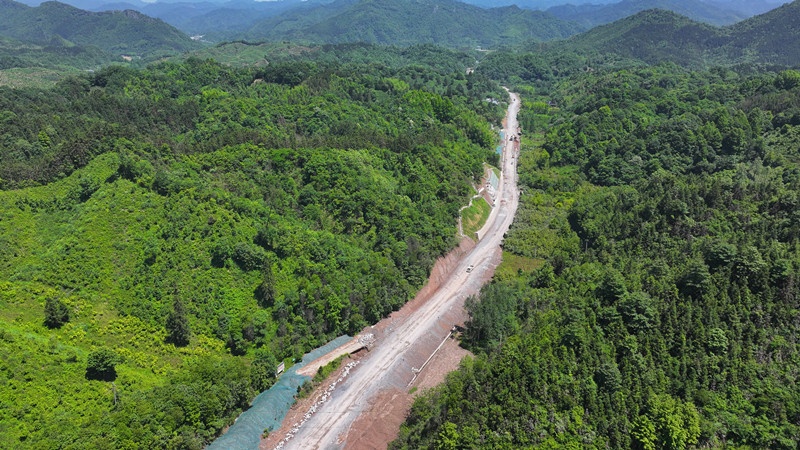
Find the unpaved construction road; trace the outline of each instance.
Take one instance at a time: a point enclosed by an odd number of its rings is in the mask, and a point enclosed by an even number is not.
[[[477,245],[463,257],[458,265],[431,296],[406,316],[389,319],[373,346],[349,375],[336,389],[329,401],[325,402],[303,425],[283,449],[318,449],[341,448],[347,446],[351,427],[362,413],[369,414],[375,409],[373,403],[388,389],[407,391],[418,370],[454,324],[453,317],[463,316],[463,300],[478,293],[482,285],[494,271],[503,237],[513,220],[518,202],[515,144],[509,138],[517,135],[517,113],[521,102],[516,94],[511,94],[511,101],[505,122],[506,136],[501,160],[502,174],[494,207]],[[467,273],[468,266],[474,267]]]

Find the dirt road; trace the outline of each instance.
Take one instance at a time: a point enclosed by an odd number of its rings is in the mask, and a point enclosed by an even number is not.
[[[392,320],[378,338],[370,350],[331,396],[303,425],[283,449],[319,449],[340,448],[346,445],[350,428],[363,412],[367,413],[380,394],[388,389],[407,391],[415,374],[430,355],[429,350],[420,355],[420,348],[437,347],[454,323],[453,316],[461,313],[464,298],[478,293],[483,282],[489,278],[488,272],[493,272],[504,234],[509,228],[517,208],[518,198],[514,143],[509,138],[517,135],[517,114],[521,100],[514,94],[510,94],[512,99],[506,118],[506,140],[501,161],[502,171],[496,204],[482,232],[480,241],[461,261],[458,267],[431,297],[408,316]],[[474,268],[467,272],[469,265]]]

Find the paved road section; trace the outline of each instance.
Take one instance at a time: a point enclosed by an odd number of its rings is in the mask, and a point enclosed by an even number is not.
[[[520,102],[517,94],[510,94],[511,100],[506,118],[505,137],[501,162],[502,170],[497,201],[484,228],[480,234],[481,240],[470,253],[464,256],[458,267],[433,295],[410,316],[404,320],[395,322],[383,337],[373,345],[370,351],[352,371],[347,379],[338,387],[331,397],[302,427],[291,441],[286,444],[285,449],[328,449],[344,447],[350,427],[363,411],[365,411],[381,390],[389,387],[405,389],[412,380],[417,369],[408,362],[417,342],[431,339],[431,329],[439,333],[443,326],[453,326],[441,323],[454,306],[460,307],[466,297],[477,294],[481,288],[482,273],[494,269],[490,267],[496,259],[505,233],[513,221],[518,202],[515,144],[510,138],[517,135],[517,114]],[[467,273],[468,266],[474,267]]]

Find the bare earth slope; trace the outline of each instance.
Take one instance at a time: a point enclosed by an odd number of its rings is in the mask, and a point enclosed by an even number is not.
[[[385,445],[391,431],[398,428],[410,401],[411,382],[429,384],[424,377],[425,371],[414,381],[414,376],[446,337],[454,324],[463,323],[464,318],[463,303],[467,297],[478,293],[482,284],[489,280],[500,260],[502,240],[512,221],[517,208],[518,195],[513,142],[505,141],[502,164],[503,171],[496,204],[483,231],[481,241],[463,256],[445,278],[440,280],[438,289],[428,295],[424,292],[410,304],[374,327],[375,343],[333,393],[331,398],[320,406],[285,445],[285,449],[369,448]],[[516,135],[519,98],[511,93],[511,102],[506,119],[506,136]],[[279,432],[270,437],[270,443],[283,438]],[[456,343],[449,339],[443,346],[452,348]],[[426,369],[438,361],[435,356]],[[438,362],[452,366],[452,360],[449,364],[439,358]],[[471,272],[467,272],[468,266],[475,266]],[[435,279],[428,283],[436,286]],[[397,414],[398,407],[404,414]]]

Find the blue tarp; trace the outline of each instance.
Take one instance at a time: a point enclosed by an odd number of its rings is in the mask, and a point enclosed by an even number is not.
[[[301,362],[289,368],[270,389],[260,394],[254,399],[250,408],[241,414],[234,424],[226,432],[206,448],[210,450],[234,450],[258,449],[261,435],[265,429],[276,429],[280,427],[281,423],[294,402],[294,396],[297,392],[297,388],[310,378],[295,373],[301,368],[312,361],[346,343],[353,338],[344,335],[304,355]]]

